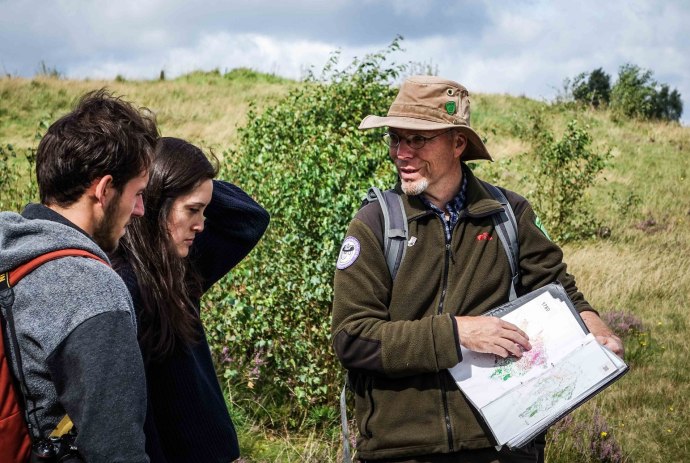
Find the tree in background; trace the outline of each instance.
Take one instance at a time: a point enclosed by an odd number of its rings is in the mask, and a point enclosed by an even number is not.
[[[666,84],[662,84],[655,98],[655,118],[673,121],[679,121],[683,111],[683,106],[680,93],[675,89],[669,92],[669,86]]]
[[[680,93],[675,89],[671,91],[667,84],[660,84],[653,79],[653,71],[641,68],[636,65],[628,63],[620,67],[618,78],[611,92],[611,108],[614,112],[627,117],[642,119],[656,119],[672,121],[678,121],[682,115],[683,107]]]
[[[682,98],[677,89],[671,90],[668,84],[659,84],[653,77],[653,71],[641,68],[636,65],[628,63],[620,67],[616,83],[611,88],[611,78],[601,67],[588,73],[581,73],[571,80],[566,78],[564,83],[565,93],[565,99],[588,105],[595,109],[608,106],[615,114],[630,118],[649,120],[657,120],[678,121],[682,115],[683,109]]]
[[[594,108],[608,105],[610,101],[611,90],[610,77],[602,68],[598,68],[589,73],[582,73],[575,77],[572,84],[572,94],[575,101],[581,102],[590,105]]]

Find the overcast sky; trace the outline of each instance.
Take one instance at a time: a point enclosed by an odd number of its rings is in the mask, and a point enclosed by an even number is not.
[[[656,80],[679,90],[684,101],[683,123],[690,122],[690,2],[686,0],[361,0],[227,0],[0,0],[0,72],[29,77],[37,72],[41,62],[70,78],[113,78],[118,74],[131,79],[155,79],[163,69],[170,78],[196,69],[227,71],[242,66],[298,79],[310,65],[319,71],[333,51],[341,50],[343,62],[385,48],[397,34],[402,35],[405,52],[398,55],[399,62],[429,63],[440,75],[463,83],[472,92],[506,93],[550,100],[561,90],[564,78],[601,67],[615,79],[620,65],[630,62],[653,71]]]

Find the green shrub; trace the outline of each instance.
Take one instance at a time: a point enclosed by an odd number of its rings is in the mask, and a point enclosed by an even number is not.
[[[610,157],[610,150],[596,151],[591,148],[592,138],[585,128],[580,127],[576,119],[568,122],[565,132],[559,141],[546,126],[542,112],[537,112],[530,115],[526,126],[520,126],[518,130],[521,137],[531,143],[532,151],[526,155],[533,167],[524,177],[531,187],[527,194],[540,218],[549,231],[550,237],[559,242],[565,242],[594,236],[599,225],[593,214],[587,194],[587,190],[594,185],[597,175],[602,171]]]
[[[4,146],[0,145],[0,211],[20,212],[27,203],[38,201],[38,188],[34,170],[36,154],[35,148],[18,149],[11,143]],[[38,124],[34,137],[34,141],[39,141],[48,127],[48,122],[42,119]]]
[[[298,427],[332,423],[337,416],[335,404],[342,381],[340,367],[330,347],[330,321],[333,274],[341,240],[368,187],[373,184],[388,186],[394,182],[395,176],[384,145],[368,132],[361,132],[356,128],[365,115],[385,113],[397,91],[389,85],[405,67],[386,63],[391,54],[400,49],[398,37],[387,50],[356,60],[343,70],[337,70],[338,54],[333,56],[319,77],[310,74],[306,82],[260,114],[251,107],[246,126],[238,130],[238,146],[223,155],[232,162],[224,176],[235,181],[256,198],[271,214],[271,224],[261,242],[229,280],[223,280],[205,300],[205,318],[216,359],[221,362],[220,373],[226,379],[234,404],[250,403],[255,419]],[[258,397],[263,407],[255,406]]]

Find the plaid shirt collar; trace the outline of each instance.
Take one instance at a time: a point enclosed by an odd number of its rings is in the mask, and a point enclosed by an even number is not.
[[[441,218],[446,227],[446,237],[450,239],[450,230],[454,227],[458,220],[460,211],[464,208],[466,200],[467,178],[464,165],[463,166],[463,177],[461,187],[457,194],[445,207],[445,211],[432,204],[424,195],[419,195],[420,200],[422,201],[426,208],[433,212]],[[449,217],[447,221],[445,217],[447,213]]]

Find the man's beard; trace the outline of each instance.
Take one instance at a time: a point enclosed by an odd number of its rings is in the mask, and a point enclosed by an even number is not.
[[[108,205],[104,211],[104,216],[102,221],[95,228],[93,234],[93,240],[106,252],[112,252],[118,247],[119,241],[119,234],[115,229],[117,218],[117,211],[120,198],[118,194]]]
[[[425,178],[411,182],[401,181],[401,187],[404,193],[409,196],[414,196],[422,194],[428,187],[430,182]]]

